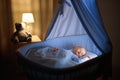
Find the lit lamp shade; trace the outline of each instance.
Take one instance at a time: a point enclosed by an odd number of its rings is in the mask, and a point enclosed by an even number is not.
[[[34,23],[34,21],[33,14],[31,13],[23,13],[22,16],[22,22],[29,23]]]

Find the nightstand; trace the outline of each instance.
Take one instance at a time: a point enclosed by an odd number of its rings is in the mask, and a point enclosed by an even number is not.
[[[25,45],[37,42],[40,42],[42,40],[36,35],[32,35],[32,41],[30,42],[21,42],[17,44],[16,43],[16,47],[17,49]]]
[[[36,35],[32,35],[32,42],[37,42],[41,41],[39,37]]]

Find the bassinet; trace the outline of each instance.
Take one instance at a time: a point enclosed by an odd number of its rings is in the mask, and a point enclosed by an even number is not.
[[[26,74],[28,78],[28,80],[89,80],[87,79],[93,80],[97,78],[99,74],[100,75],[102,74],[104,75],[109,74],[110,68],[111,70],[111,65],[109,64],[111,60],[111,49],[112,51],[110,40],[101,23],[101,20],[98,13],[98,9],[95,2],[97,1],[95,0],[64,0],[57,12],[56,16],[55,16],[53,21],[48,32],[46,37],[44,41],[32,44],[30,44],[20,48],[17,50],[18,60],[22,66],[24,71]],[[51,47],[55,47],[67,49],[71,49],[73,46],[77,46],[75,45],[80,45],[84,47],[88,50],[97,54],[99,56],[95,58],[78,65],[70,67],[64,68],[53,68],[45,66],[44,66],[29,59],[26,56],[29,50],[30,50],[37,47],[44,47],[48,46]]]

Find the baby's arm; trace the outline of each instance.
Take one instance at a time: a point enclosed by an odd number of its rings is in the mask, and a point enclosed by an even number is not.
[[[87,57],[89,61],[91,58],[88,54]]]

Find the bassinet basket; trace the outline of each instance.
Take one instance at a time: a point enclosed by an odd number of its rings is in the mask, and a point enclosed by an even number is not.
[[[28,80],[95,80],[98,76],[102,75],[106,75],[111,74],[111,62],[112,46],[109,38],[106,32],[103,27],[101,19],[99,13],[98,8],[96,4],[96,0],[63,0],[63,2],[58,9],[58,10],[54,18],[53,17],[53,21],[51,24],[46,36],[45,40],[41,42],[35,43],[30,44],[20,48],[17,50],[17,54],[18,58],[17,58],[19,63],[22,67],[24,72],[26,73]],[[26,55],[30,49],[37,47],[47,47],[47,46],[51,47],[55,47],[67,49],[71,49],[73,46],[77,46],[75,45],[80,45],[86,48],[86,49],[95,53],[99,56],[95,58],[87,61],[81,64],[75,66],[64,68],[53,68],[45,66],[44,66],[29,59],[26,56]]]
[[[54,46],[60,48],[64,48],[68,49],[72,47],[77,44],[77,45],[81,45],[87,48],[88,47],[93,46],[93,50],[95,47],[89,39],[88,36],[84,35],[82,36],[74,36],[64,37],[48,40],[42,42],[34,43],[33,45],[33,43],[20,48],[17,52],[18,57],[18,61],[23,68],[23,71],[27,74],[28,80],[79,80],[79,79],[81,80],[85,80],[89,79],[93,80],[97,78],[98,76],[99,75],[100,75],[106,72],[108,68],[109,67],[105,68],[107,66],[108,62],[110,59],[110,53],[101,55],[96,58],[90,60],[86,62],[72,67],[65,68],[61,68],[55,69],[57,68],[52,68],[45,66],[42,65],[31,60],[26,56],[29,50],[33,49],[31,48],[36,48],[40,46],[41,47],[51,46],[54,47]],[[89,44],[91,45],[84,45],[82,44],[83,40],[85,41],[83,42],[87,44],[91,43]],[[86,40],[84,40],[85,39],[86,37]],[[60,42],[58,43],[55,42]]]

